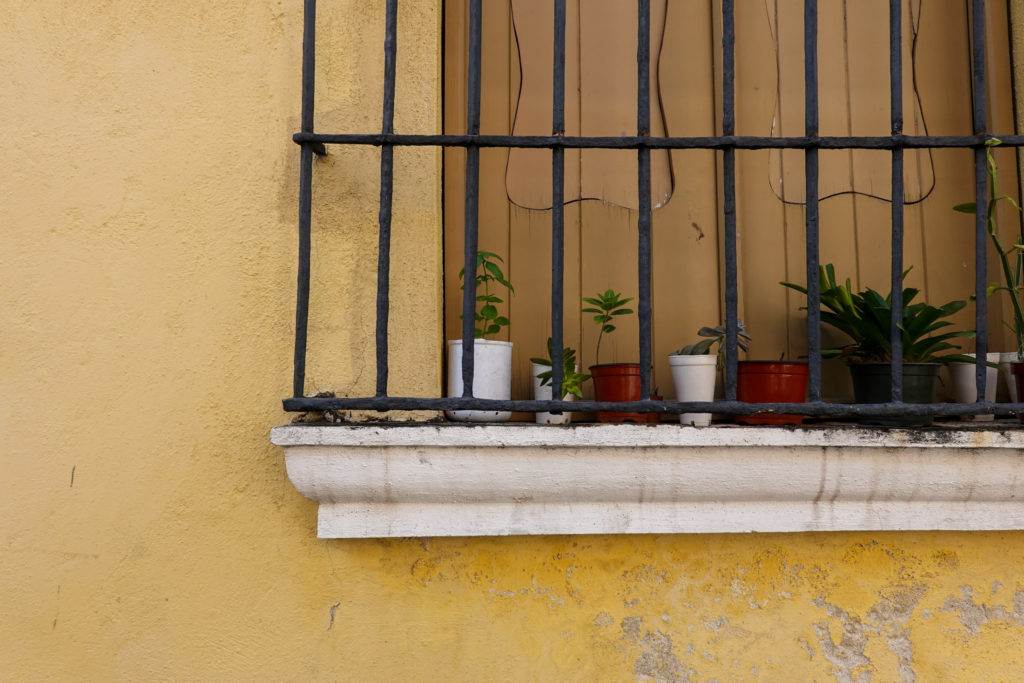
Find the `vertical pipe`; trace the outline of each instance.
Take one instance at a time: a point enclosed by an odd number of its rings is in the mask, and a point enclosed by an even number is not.
[[[987,337],[987,304],[986,289],[987,261],[986,257],[988,201],[989,197],[986,147],[980,146],[975,149],[976,219],[975,234],[976,240],[975,249],[976,351],[977,355],[976,372],[977,401],[983,401],[985,396]],[[983,0],[972,0],[972,41],[973,133],[978,136],[984,136],[987,131],[985,49],[985,21]]]
[[[730,146],[723,150],[724,206],[725,233],[724,237],[725,259],[726,357],[725,378],[726,400],[736,400],[737,366],[738,355],[737,346],[738,324],[737,316],[738,304],[738,278],[736,226],[735,169],[735,148]],[[734,0],[722,0],[723,20],[723,136],[735,136],[735,98],[734,87],[735,65],[735,43]]]
[[[645,146],[638,149],[638,296],[639,340],[641,383],[641,398],[646,401],[651,395],[652,350],[651,345],[651,272],[651,181],[650,148]],[[638,91],[637,124],[638,136],[650,136],[650,0],[638,0]]]
[[[556,400],[562,398],[563,372],[562,356],[564,342],[563,338],[564,230],[564,148],[556,145],[552,149],[552,246],[551,279],[552,341],[551,355],[552,365],[552,398]],[[552,130],[554,136],[563,136],[565,131],[565,36],[566,14],[565,0],[555,0],[554,8],[553,83],[553,99]]]
[[[808,341],[810,400],[816,402],[821,400],[820,286],[818,274],[819,266],[818,163],[818,147],[811,146],[805,152],[806,207],[806,264],[808,299]],[[805,86],[805,133],[808,138],[818,137],[818,124],[817,0],[805,0],[804,16]]]
[[[891,211],[891,309],[890,332],[891,354],[891,401],[902,402],[903,368],[902,330],[903,296],[903,280],[904,198],[903,184],[904,155],[901,147],[892,149],[891,165],[892,206]],[[903,126],[902,91],[902,0],[890,0],[890,92],[891,132],[893,136],[901,135]]]
[[[309,142],[301,145],[299,193],[299,237],[295,343],[293,363],[293,396],[300,399],[304,394],[305,370],[310,286],[311,218],[312,196],[311,192],[313,152]],[[313,132],[315,69],[315,24],[316,0],[304,0],[301,131],[305,133]]]
[[[471,144],[467,149],[466,175],[465,236],[464,261],[462,330],[463,350],[462,363],[463,397],[473,397],[476,284],[475,276],[478,246],[479,160],[480,148]],[[470,0],[468,87],[467,118],[467,134],[473,136],[479,135],[480,127],[481,39],[481,0]]]
[[[388,370],[389,285],[394,146],[386,143],[381,150],[381,170],[377,283],[376,356],[376,397],[387,396]],[[382,132],[387,135],[394,132],[395,77],[397,44],[397,0],[388,0],[386,4],[385,35],[385,62],[382,125]]]

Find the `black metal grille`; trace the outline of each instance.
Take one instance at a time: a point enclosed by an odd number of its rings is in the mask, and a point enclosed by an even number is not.
[[[465,135],[397,135],[393,129],[398,1],[386,0],[384,101],[381,133],[316,133],[313,129],[316,0],[305,0],[304,12],[301,131],[292,137],[301,147],[298,280],[293,397],[284,400],[285,410],[481,410],[548,411],[711,412],[727,414],[786,413],[816,416],[961,415],[995,411],[992,403],[902,404],[903,377],[901,335],[904,206],[903,150],[921,148],[973,148],[977,207],[975,232],[976,364],[977,396],[985,396],[987,336],[986,276],[987,208],[986,140],[997,136],[1006,147],[1024,146],[1024,135],[991,135],[986,129],[984,0],[971,0],[973,130],[970,136],[903,135],[902,0],[890,0],[889,27],[891,136],[818,136],[817,0],[804,0],[805,133],[797,137],[735,136],[735,0],[722,0],[723,135],[706,137],[650,137],[650,1],[638,0],[637,135],[617,137],[565,136],[565,0],[554,1],[553,128],[551,136],[480,135],[481,0],[469,0],[468,126]],[[475,272],[478,244],[479,155],[482,147],[551,149],[553,195],[551,261],[552,358],[560,358],[563,346],[563,297],[564,225],[563,202],[564,150],[568,148],[636,149],[638,158],[638,301],[640,368],[651,368],[651,149],[706,149],[722,151],[724,179],[724,243],[726,327],[725,400],[712,403],[640,400],[632,402],[497,400],[473,398],[475,281],[467,277],[463,298],[462,353],[464,396],[451,398],[413,398],[388,395],[389,269],[394,146],[462,147],[466,149],[465,272]],[[855,149],[890,150],[892,165],[892,228],[891,257],[892,323],[891,402],[875,404],[837,404],[822,401],[818,207],[818,155],[820,150]],[[736,401],[738,318],[735,150],[802,149],[805,155],[806,207],[807,344],[809,361],[809,401],[805,403],[751,404]],[[368,145],[381,147],[376,347],[377,372],[375,396],[343,398],[303,397],[310,280],[312,162],[314,154],[325,154],[325,145]],[[562,395],[562,364],[552,364],[552,396]],[[650,373],[642,373],[641,396],[650,396]],[[998,404],[1002,411],[1024,411],[1024,403]]]

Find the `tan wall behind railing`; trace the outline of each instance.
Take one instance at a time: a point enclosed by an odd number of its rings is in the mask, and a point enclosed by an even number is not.
[[[722,154],[704,151],[673,151],[670,167],[653,154],[653,343],[656,385],[671,395],[672,383],[665,355],[696,339],[696,329],[724,321],[724,263]],[[798,358],[807,353],[803,297],[778,285],[780,280],[806,281],[803,151],[738,151],[736,157],[739,312],[755,338],[749,358]],[[481,154],[480,245],[505,257],[516,292],[507,306],[514,359],[514,397],[529,397],[529,356],[541,355],[550,332],[550,153],[496,149]],[[579,312],[579,298],[609,288],[637,295],[636,153],[632,152],[580,152],[566,151],[566,198],[586,198],[566,205],[565,343],[580,350],[584,366],[593,363],[598,328]],[[973,198],[973,156],[969,150],[906,150],[903,265],[913,268],[905,281],[933,305],[966,298],[974,293],[973,220],[951,208]],[[820,4],[819,94],[821,135],[889,135],[889,101],[888,4],[883,2]],[[891,254],[891,155],[885,151],[839,150],[820,152],[820,258],[858,286],[888,291]],[[720,8],[715,4],[652,2],[652,135],[712,135],[721,133]],[[521,0],[484,4],[483,132],[548,134],[551,127],[551,48],[550,2]],[[753,13],[740,6],[736,13],[736,133],[742,135],[800,136],[804,134],[803,2],[773,0]],[[960,0],[904,2],[904,132],[913,135],[971,134],[969,13]],[[567,134],[614,135],[635,133],[635,14],[606,11],[603,5],[568,2],[566,106]],[[464,154],[453,150],[446,155],[446,329],[449,339],[459,335],[460,301],[457,274],[462,265]],[[1014,133],[1006,8],[991,2],[987,11],[989,129]],[[465,131],[465,9],[462,3],[448,5],[447,131]],[[631,316],[602,346],[602,362],[638,360],[636,318]],[[1001,324],[1006,301],[992,296],[988,326],[994,350],[1013,346]],[[832,361],[825,369],[825,397],[842,398],[850,393],[846,370]],[[1016,169],[1008,152],[1001,153],[1003,187],[1016,186]],[[961,329],[975,328],[973,306],[953,318]],[[1005,213],[1002,224],[1008,235],[1019,228],[1019,217]],[[843,343],[845,336],[825,328],[825,345]],[[993,255],[988,278],[998,277]],[[626,42],[617,53],[609,43]]]

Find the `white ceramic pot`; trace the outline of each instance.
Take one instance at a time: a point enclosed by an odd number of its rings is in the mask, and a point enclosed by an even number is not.
[[[977,399],[976,368],[975,364],[961,363],[953,363],[948,365],[952,376],[955,401],[959,403],[971,403]],[[986,379],[985,400],[992,403],[995,399],[999,373],[998,368],[986,367]],[[994,419],[994,414],[978,414],[976,415],[963,415],[959,418],[964,421],[990,421]],[[988,362],[999,362],[1001,353],[987,353]],[[965,354],[974,358],[976,354]]]
[[[1011,363],[1020,362],[1017,352],[1004,352],[999,354],[998,362],[1000,363],[1000,375],[1002,376],[1011,402],[1015,404],[1018,400],[1016,383],[1011,370]]]
[[[714,400],[715,383],[717,372],[717,355],[710,354],[702,355],[673,355],[668,356],[669,363],[673,376],[677,401],[693,401],[710,402]],[[711,413],[682,413],[680,417],[680,423],[685,425],[706,426],[710,424]]]
[[[550,383],[543,385],[537,375],[543,372],[550,371],[551,367],[535,363],[531,363],[532,370],[532,374],[534,381],[534,398],[537,400],[551,400],[552,394],[552,387]],[[537,412],[535,415],[535,421],[539,424],[567,424],[571,423],[572,417],[572,412],[565,411],[560,414],[555,414],[548,412]],[[567,393],[562,399],[566,401],[574,401],[576,397],[572,394]],[[576,369],[578,372],[578,365]]]
[[[509,400],[511,396],[511,370],[512,342],[476,339],[474,343],[474,371],[473,396],[479,398]],[[461,397],[463,391],[462,370],[463,340],[448,340],[448,397]],[[457,421],[480,422],[504,422],[511,418],[510,411],[456,410],[446,412],[448,418]]]

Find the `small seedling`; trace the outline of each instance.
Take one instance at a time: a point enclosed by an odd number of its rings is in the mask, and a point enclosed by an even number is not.
[[[598,293],[596,297],[583,297],[582,301],[594,307],[590,308],[582,308],[583,313],[594,313],[594,322],[600,326],[600,330],[597,342],[595,356],[595,364],[599,364],[599,354],[601,342],[604,334],[613,332],[616,328],[612,322],[616,316],[632,314],[634,310],[624,307],[628,302],[633,301],[632,297],[623,299],[621,294],[609,289],[602,293]]]
[[[717,344],[718,366],[722,367],[724,363],[726,329],[724,325],[713,327],[704,326],[697,331],[698,336],[705,339],[689,344],[674,352],[673,355],[702,355],[709,354],[712,346]],[[740,319],[737,323],[737,346],[745,352],[749,350],[749,344],[752,340],[751,336],[746,332],[744,323]]]
[[[499,333],[502,327],[509,325],[509,318],[500,315],[496,305],[505,301],[491,291],[491,282],[506,287],[514,295],[514,288],[506,279],[498,262],[504,263],[503,259],[497,254],[482,250],[477,253],[476,283],[477,287],[476,303],[478,307],[475,313],[475,339]],[[459,279],[464,281],[465,267],[459,271]],[[484,293],[479,293],[482,287]],[[464,289],[464,284],[459,288]]]
[[[1014,334],[1019,358],[1024,360],[1024,292],[1024,226],[1014,244],[1004,248],[998,234],[995,216],[999,203],[1005,201],[1017,211],[1021,212],[1021,207],[1011,196],[999,193],[997,185],[998,168],[990,148],[1001,144],[1000,140],[993,138],[986,141],[988,185],[988,197],[986,219],[987,231],[999,258],[1005,284],[991,283],[987,286],[986,292],[989,297],[996,291],[1006,291],[1010,299],[1013,315],[1013,323],[1002,322]],[[973,214],[978,213],[975,201],[954,206],[955,211]],[[1013,256],[1013,264],[1009,261]]]
[[[575,349],[564,347],[562,355],[563,360],[562,383],[563,394],[571,394],[582,399],[582,383],[591,378],[590,374],[580,373],[576,371],[577,362]],[[547,348],[548,354],[546,358],[530,358],[531,362],[548,367],[552,367],[552,340],[549,336],[547,340]],[[552,381],[552,370],[540,372],[537,376],[541,381],[542,386],[550,385]]]

